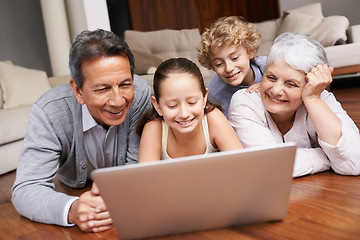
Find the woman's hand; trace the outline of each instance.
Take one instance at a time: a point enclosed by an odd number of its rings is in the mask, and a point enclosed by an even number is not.
[[[317,65],[316,67],[312,68],[310,72],[306,75],[306,84],[302,92],[302,98],[304,102],[309,99],[314,98],[318,98],[319,100],[321,92],[327,88],[331,83],[332,82],[332,78],[331,73],[333,72],[333,68],[326,65]]]
[[[341,130],[341,121],[331,109],[325,103],[320,97],[320,95],[323,91],[332,81],[331,74],[334,68],[324,65],[318,65],[314,68],[307,74],[306,79],[307,82],[302,92],[302,97],[305,107],[318,135],[319,139],[335,147],[342,135]]]

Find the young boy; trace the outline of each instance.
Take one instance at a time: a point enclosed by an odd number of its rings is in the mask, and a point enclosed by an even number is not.
[[[198,57],[200,64],[206,68],[215,70],[215,74],[212,78],[207,86],[209,91],[209,96],[211,101],[219,104],[223,108],[225,116],[227,116],[229,104],[232,96],[237,90],[248,87],[254,84],[261,82],[266,62],[266,56],[259,57],[255,57],[257,51],[261,43],[261,35],[253,28],[253,24],[245,21],[240,17],[234,16],[222,17],[216,20],[210,27],[206,29],[202,35],[202,39]]]

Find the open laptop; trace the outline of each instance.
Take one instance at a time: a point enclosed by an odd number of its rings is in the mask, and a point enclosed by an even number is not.
[[[270,146],[215,153],[147,163],[99,169],[93,171],[92,176],[99,188],[121,239],[136,239],[154,237],[228,227],[240,225],[282,220],[287,214],[288,203],[292,180],[292,175],[296,149],[296,145],[292,143],[286,143]]]

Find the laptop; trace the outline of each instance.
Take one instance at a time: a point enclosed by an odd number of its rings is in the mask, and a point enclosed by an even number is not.
[[[292,176],[296,147],[295,143],[283,143],[269,146],[199,155],[155,162],[97,169],[92,172],[92,177],[98,187],[113,220],[114,224],[121,239],[139,239],[185,233],[250,224],[277,221],[281,220],[286,216],[292,181]]]

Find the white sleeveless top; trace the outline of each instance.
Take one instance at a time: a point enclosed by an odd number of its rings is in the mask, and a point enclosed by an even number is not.
[[[215,152],[218,151],[212,145],[210,141],[208,126],[206,113],[203,119],[202,118],[202,123],[203,131],[205,136],[206,146],[206,150],[204,154]],[[167,153],[167,149],[168,131],[169,127],[168,126],[166,123],[167,122],[162,121],[162,148],[161,159],[171,159]]]

